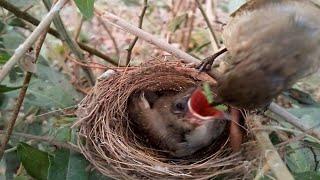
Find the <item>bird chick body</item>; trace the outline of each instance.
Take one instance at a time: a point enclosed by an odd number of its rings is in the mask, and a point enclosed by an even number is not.
[[[174,157],[181,157],[191,155],[197,151],[211,144],[222,132],[225,126],[226,122],[222,120],[218,121],[209,121],[199,126],[191,123],[190,122],[183,112],[185,107],[180,107],[179,112],[175,111],[174,106],[175,101],[188,99],[192,91],[190,89],[182,93],[170,92],[157,98],[152,102],[148,101],[147,96],[140,95],[138,96],[133,96],[129,102],[129,110],[130,116],[137,124],[141,125],[141,130],[146,133],[152,144],[167,152]],[[187,103],[179,105],[186,106]]]
[[[227,49],[226,58],[231,58],[231,65],[217,79],[217,96],[220,101],[239,108],[245,108],[249,109],[262,107],[271,102],[274,97],[292,85],[298,80],[314,72],[319,68],[320,62],[320,10],[315,6],[307,1],[300,1],[278,0],[263,3],[255,8],[238,13],[227,25],[224,30],[223,35],[224,42]]]

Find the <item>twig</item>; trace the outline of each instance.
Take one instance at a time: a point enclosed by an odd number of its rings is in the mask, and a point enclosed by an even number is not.
[[[200,0],[196,0],[196,2],[201,13],[204,18],[205,21],[208,27],[212,37],[214,41],[213,40],[212,45],[214,48],[214,52],[215,52],[220,48],[219,41],[212,27],[213,27],[212,24],[211,24],[209,19],[200,2],[198,1]]]
[[[4,20],[5,21],[7,22],[9,19],[14,17],[16,15],[12,14],[9,14],[11,15],[6,16]],[[21,11],[25,12],[29,11],[32,7],[33,9],[33,5],[29,5],[28,7],[22,9],[24,10]]]
[[[0,82],[4,81],[3,80],[9,72],[20,59],[27,51],[29,49],[39,36],[40,34],[44,32],[44,31],[52,21],[54,17],[68,0],[59,0],[53,7],[45,17],[30,35],[15,51],[15,52],[11,58],[5,63],[1,71],[0,72]]]
[[[320,140],[313,136],[304,132],[302,132],[302,131],[290,128],[286,128],[279,126],[265,126],[262,128],[252,128],[251,131],[257,131],[261,130],[266,131],[281,131],[293,134],[297,134],[299,135],[303,134],[304,136],[317,143],[320,143]]]
[[[103,27],[106,31],[108,35],[112,42],[116,52],[116,54],[119,60],[120,55],[120,51],[118,47],[118,45],[115,39],[112,34],[112,33],[109,29],[107,25],[105,24],[101,18],[102,17],[97,17],[98,20]]]
[[[77,42],[82,28],[84,19],[82,15],[81,16],[80,20],[75,29],[76,29],[74,34],[74,38],[76,42]]]
[[[65,41],[65,42],[68,46],[73,54],[82,62],[85,62],[84,54],[83,53],[79,46],[76,42],[70,35],[65,28],[65,27],[61,19],[59,14],[55,14],[54,18],[53,19],[53,23],[60,35]],[[90,85],[93,85],[95,81],[94,78],[94,76],[91,70],[91,69],[82,66],[83,69],[89,81]],[[50,10],[52,4],[50,0],[42,0],[47,10]]]
[[[87,64],[80,62],[74,58],[68,55],[66,58],[69,60],[70,60],[76,64],[82,66],[90,68],[94,68],[106,70],[108,67],[105,66],[101,64],[95,63],[94,64],[98,66],[96,66]]]
[[[4,136],[1,144],[0,153],[0,160],[2,159],[6,146],[8,142],[13,131],[14,126],[19,113],[21,107],[27,90],[32,76],[32,74],[31,72],[27,72],[24,79],[23,85],[20,91],[18,98],[14,107],[13,114],[11,118],[10,118],[8,122],[9,122],[5,136]],[[40,53],[41,48],[46,36],[48,28],[50,24],[47,24],[47,25],[44,30],[44,31],[40,36],[38,39],[38,40],[35,45],[34,59],[35,63],[34,61],[35,64],[37,60]]]
[[[5,0],[0,0],[0,6],[12,13],[16,16],[20,18],[25,20],[26,21],[31,23],[36,26],[41,22],[26,12],[24,11],[22,11],[17,7]],[[49,32],[53,30],[54,29],[50,29]],[[58,35],[58,32],[55,33]]]
[[[77,65],[73,66],[73,64],[71,68],[72,70],[72,77],[71,81],[72,85],[78,89],[78,85],[77,80],[81,79],[80,76],[80,71],[78,67],[80,66]],[[75,41],[77,41],[80,34],[83,23],[84,18],[83,17],[80,13],[80,19],[75,28],[75,31],[73,35],[75,37],[73,37]],[[67,56],[71,56],[72,52],[73,51],[69,51],[66,55]],[[66,57],[65,60],[68,60]],[[81,60],[78,61],[81,62]],[[84,68],[82,67],[81,67],[82,69]],[[90,85],[90,82],[89,83]]]
[[[38,136],[29,134],[21,133],[12,133],[12,136],[18,138],[24,138],[36,141],[41,141],[45,142],[49,144],[51,144],[58,147],[67,149],[72,150],[72,151],[81,153],[80,149],[77,146],[70,143],[66,143],[55,140],[53,137],[45,136]],[[8,132],[1,130],[0,129],[0,134],[5,134]]]
[[[196,10],[196,6],[193,2],[190,1],[191,4],[192,2],[191,8],[192,9],[191,14],[189,18],[189,26],[186,37],[184,43],[184,45],[183,45],[185,49],[186,50],[188,51],[189,50],[189,46],[191,38],[192,32],[194,28],[195,14]]]
[[[113,14],[108,12],[100,13],[96,10],[96,15],[100,16],[111,24],[121,28],[129,32],[130,33],[135,35],[149,43],[153,44],[158,47],[165,51],[166,51],[175,56],[179,58],[183,61],[189,63],[199,63],[200,61],[179,49],[174,47],[163,40],[161,40],[158,38],[138,28],[129,23]]]
[[[275,148],[269,138],[269,134],[264,131],[253,131],[257,141],[259,143],[262,153],[262,154],[266,160],[271,170],[278,180],[279,179],[294,180],[294,179],[290,172],[283,161]],[[251,120],[252,125],[257,128],[262,128],[261,119],[262,118],[256,115],[252,116],[247,118]]]
[[[126,65],[128,66],[130,62],[131,58],[132,51],[135,45],[138,40],[138,38],[140,37],[136,36],[135,37],[131,43],[130,44],[127,50],[128,52],[126,60]],[[141,30],[142,28],[142,26],[145,13],[148,7],[148,0],[144,0],[144,4],[143,8],[139,17],[139,22],[138,26]]]
[[[259,169],[254,179],[255,180],[259,180],[263,179],[264,176],[266,172],[268,172],[270,170],[270,166],[267,164],[266,164],[260,169]]]
[[[63,23],[59,15],[57,13],[53,19],[53,23],[60,35],[68,45],[71,50],[77,57],[79,59],[82,61],[84,60],[84,55],[81,51],[80,48],[71,37],[65,28]],[[47,10],[50,10],[52,5],[50,0],[42,0]]]
[[[40,21],[29,14],[20,10],[20,9],[15,6],[4,0],[0,0],[0,6],[4,8],[18,17],[34,25],[34,26],[38,26],[40,23]],[[101,58],[111,64],[117,66],[118,63],[114,60],[100,51],[97,50],[83,43],[79,42],[76,42],[79,44],[80,48],[88,52],[89,53]],[[48,32],[55,37],[63,41],[65,40],[60,36],[59,32],[51,28],[50,28]]]
[[[90,53],[91,54],[96,55],[96,56],[101,58],[110,64],[114,66],[118,66],[118,62],[117,62],[113,59],[100,51],[99,51],[96,49],[83,43],[79,42],[78,43],[79,45],[81,49],[82,49]]]
[[[276,147],[281,147],[279,148],[284,147],[285,147],[285,146],[294,142],[300,141],[304,139],[306,136],[307,135],[303,133],[299,135],[289,139],[276,145]]]
[[[320,139],[320,133],[317,129],[313,128],[311,129],[304,124],[303,125],[303,121],[292,114],[282,107],[278,105],[275,103],[271,103],[269,110],[276,114],[280,116],[285,120],[300,130],[304,132],[308,132],[308,134],[310,134]]]

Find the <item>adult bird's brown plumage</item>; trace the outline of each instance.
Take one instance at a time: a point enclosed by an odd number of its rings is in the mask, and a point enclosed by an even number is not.
[[[262,107],[271,102],[273,98],[283,91],[291,86],[300,79],[314,72],[319,68],[320,62],[320,9],[312,3],[305,0],[301,1],[291,0],[258,0],[257,3],[250,4],[237,12],[224,29],[223,34],[224,43],[227,50],[223,59],[230,59],[230,65],[223,73],[214,75],[218,81],[216,89],[217,99],[215,100],[240,108],[245,108],[250,109]]]

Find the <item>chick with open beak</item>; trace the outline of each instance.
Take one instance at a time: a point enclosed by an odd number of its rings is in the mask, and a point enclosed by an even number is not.
[[[159,95],[155,93],[146,92],[139,95],[131,97],[128,108],[129,108],[129,114],[133,120],[146,135],[150,141],[151,144],[157,146],[162,150],[166,151],[174,157],[182,157],[191,155],[203,148],[208,146],[214,142],[222,133],[225,129],[227,123],[225,117],[227,117],[225,113],[202,102],[202,100],[206,101],[205,97],[200,95],[203,93],[198,89],[191,88],[185,91],[176,93],[169,92]],[[199,103],[197,98],[192,98],[195,96],[204,97]],[[207,107],[202,108],[203,104]]]
[[[227,114],[220,109],[220,110],[216,107],[212,106],[209,102],[208,99],[205,94],[201,88],[198,88],[193,91],[187,102],[187,106],[188,112],[187,110],[186,116],[190,123],[197,125],[195,126],[200,126],[204,124],[209,121],[218,120],[223,120],[230,119],[228,114]]]

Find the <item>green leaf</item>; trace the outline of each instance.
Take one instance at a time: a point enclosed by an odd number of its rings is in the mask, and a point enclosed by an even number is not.
[[[7,153],[6,153],[4,157],[6,165],[5,171],[5,175],[7,180],[13,179],[14,175],[19,167],[20,166],[20,162],[18,158],[17,153],[16,151],[12,151]]]
[[[48,180],[61,180],[59,179],[68,180],[87,180],[88,178],[88,172],[85,170],[88,165],[88,163],[83,157],[83,156],[77,153],[70,152],[70,150],[61,149],[56,152],[54,158],[50,163],[49,171],[48,176]]]
[[[285,159],[290,170],[295,173],[299,173],[308,171],[312,171],[316,165],[315,158],[314,160],[314,155],[311,150],[302,146],[301,143],[291,143],[289,147],[289,152],[286,153]]]
[[[219,105],[214,107],[217,109],[221,111],[225,111],[229,109],[228,108],[226,105],[221,104]]]
[[[307,172],[298,173],[294,174],[295,179],[302,180],[319,180],[320,178],[320,173],[318,172],[311,171],[307,171]]]
[[[305,107],[301,108],[296,108],[288,109],[289,111],[290,112],[299,118],[302,122],[302,123],[306,125],[307,127],[312,128],[315,126],[319,125],[320,113],[320,108],[312,107]],[[315,129],[320,130],[320,127],[316,127]]]
[[[95,171],[90,172],[89,176],[89,180],[113,180],[113,179],[107,176],[105,176],[98,171],[97,170],[93,170]]]
[[[80,11],[86,19],[90,19],[93,15],[94,5],[94,0],[75,0],[75,2]]]
[[[14,49],[18,48],[20,44],[24,42],[25,38],[20,34],[14,31],[8,31],[6,34],[2,35],[3,41],[3,45],[4,45],[6,49]]]
[[[0,23],[0,34],[3,30],[4,32],[4,30],[6,26],[1,20]],[[1,41],[1,40],[0,39],[0,41]]]
[[[30,180],[30,177],[22,175],[18,175],[20,176],[17,176],[13,179],[16,180]]]
[[[55,139],[59,141],[66,142],[71,141],[71,131],[70,127],[66,126],[65,127],[55,128],[54,129],[53,133],[49,135],[52,135],[50,136],[55,137]]]
[[[0,93],[3,93],[13,91],[21,88],[23,86],[15,87],[9,87],[5,85],[0,85]]]
[[[9,54],[5,52],[0,52],[0,64],[5,64],[10,58],[11,57],[10,54]]]
[[[20,142],[17,148],[18,156],[28,174],[36,179],[42,180],[46,180],[48,174],[49,162],[52,157],[47,152],[41,151],[25,143]]]
[[[13,26],[22,27],[26,27],[26,24],[19,18],[13,18],[8,21],[8,25]]]
[[[173,18],[170,22],[169,20],[168,26],[168,30],[172,32],[174,32],[180,28],[183,23],[187,20],[187,15],[185,12],[184,14]]]
[[[27,110],[31,106],[39,107],[43,110],[49,109],[51,110],[59,108],[63,108],[72,106],[76,104],[83,98],[82,94],[76,91],[72,84],[70,82],[67,76],[60,72],[47,65],[44,65],[45,61],[40,59],[39,63],[37,65],[37,71],[36,75],[32,77],[24,102],[24,106]],[[18,71],[18,68],[14,70],[14,76],[10,76],[10,78],[4,80],[3,84],[10,87],[15,87],[22,84],[23,78]],[[12,91],[4,93],[6,99],[12,98],[16,98],[19,92],[16,91]],[[1,108],[7,107],[6,105]],[[0,105],[2,100],[0,99]]]
[[[206,81],[203,85],[203,90],[209,104],[210,104],[214,103],[214,99],[212,91],[210,86],[208,82],[207,84]],[[222,111],[226,111],[228,108],[228,107],[222,104],[215,106],[215,108]]]
[[[203,87],[204,93],[206,97],[209,104],[212,104],[214,101],[212,91],[210,85],[210,84],[205,82],[203,85]]]
[[[39,77],[32,79],[26,96],[25,102],[29,104],[44,108],[50,108],[55,107],[62,108],[71,106],[76,104],[78,100],[82,98],[81,94],[78,93],[70,83],[66,77],[66,76],[54,70],[50,67],[41,64],[37,64],[37,69],[39,71],[35,74]]]

